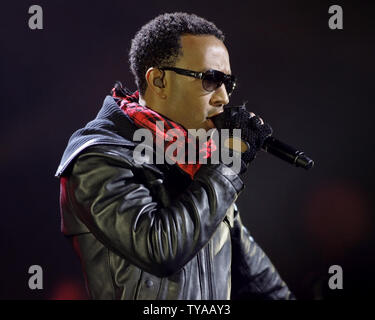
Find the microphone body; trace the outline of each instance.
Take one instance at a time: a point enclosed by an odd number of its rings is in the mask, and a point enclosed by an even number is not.
[[[307,170],[314,166],[314,161],[305,155],[304,152],[298,150],[284,143],[270,135],[264,142],[262,148],[265,151],[297,167],[301,167]]]

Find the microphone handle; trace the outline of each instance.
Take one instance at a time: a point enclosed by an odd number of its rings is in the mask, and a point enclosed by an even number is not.
[[[272,154],[277,157],[297,167],[301,167],[307,170],[314,166],[314,161],[305,155],[304,152],[298,150],[290,146],[271,136],[264,141],[262,148],[268,153]]]

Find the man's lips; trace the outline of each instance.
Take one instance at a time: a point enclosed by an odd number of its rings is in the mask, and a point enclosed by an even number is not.
[[[216,127],[213,121],[209,118],[207,118],[206,122],[208,125],[209,129],[215,128]]]
[[[217,116],[223,112],[224,111],[222,111],[215,113],[216,114],[210,116],[206,118],[208,120],[206,120],[209,125],[210,128],[216,128],[216,127],[212,119],[213,118]]]

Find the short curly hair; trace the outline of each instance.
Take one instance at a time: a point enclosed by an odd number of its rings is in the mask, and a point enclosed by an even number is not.
[[[180,36],[185,34],[200,35],[212,35],[224,42],[224,33],[216,27],[214,23],[208,21],[194,14],[176,12],[174,13],[166,13],[158,16],[143,26],[136,34],[132,40],[129,55],[130,68],[135,78],[136,85],[142,96],[145,92],[147,87],[147,82],[145,78],[146,71],[151,67],[170,66],[174,66],[181,52]]]

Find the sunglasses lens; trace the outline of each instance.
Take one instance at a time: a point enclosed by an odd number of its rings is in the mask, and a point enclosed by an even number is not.
[[[224,82],[226,89],[228,95],[231,95],[234,90],[236,86],[235,78],[233,77],[229,78],[231,79],[226,79]]]
[[[215,90],[220,86],[222,82],[220,81],[223,79],[219,79],[214,71],[210,71],[206,73],[203,78],[202,81],[203,88],[207,91],[211,92]]]
[[[202,80],[202,84],[204,89],[207,91],[211,92],[217,89],[224,83],[226,90],[228,95],[231,95],[235,87],[235,79],[233,75],[229,77],[219,71],[211,70],[207,72],[206,72]]]

